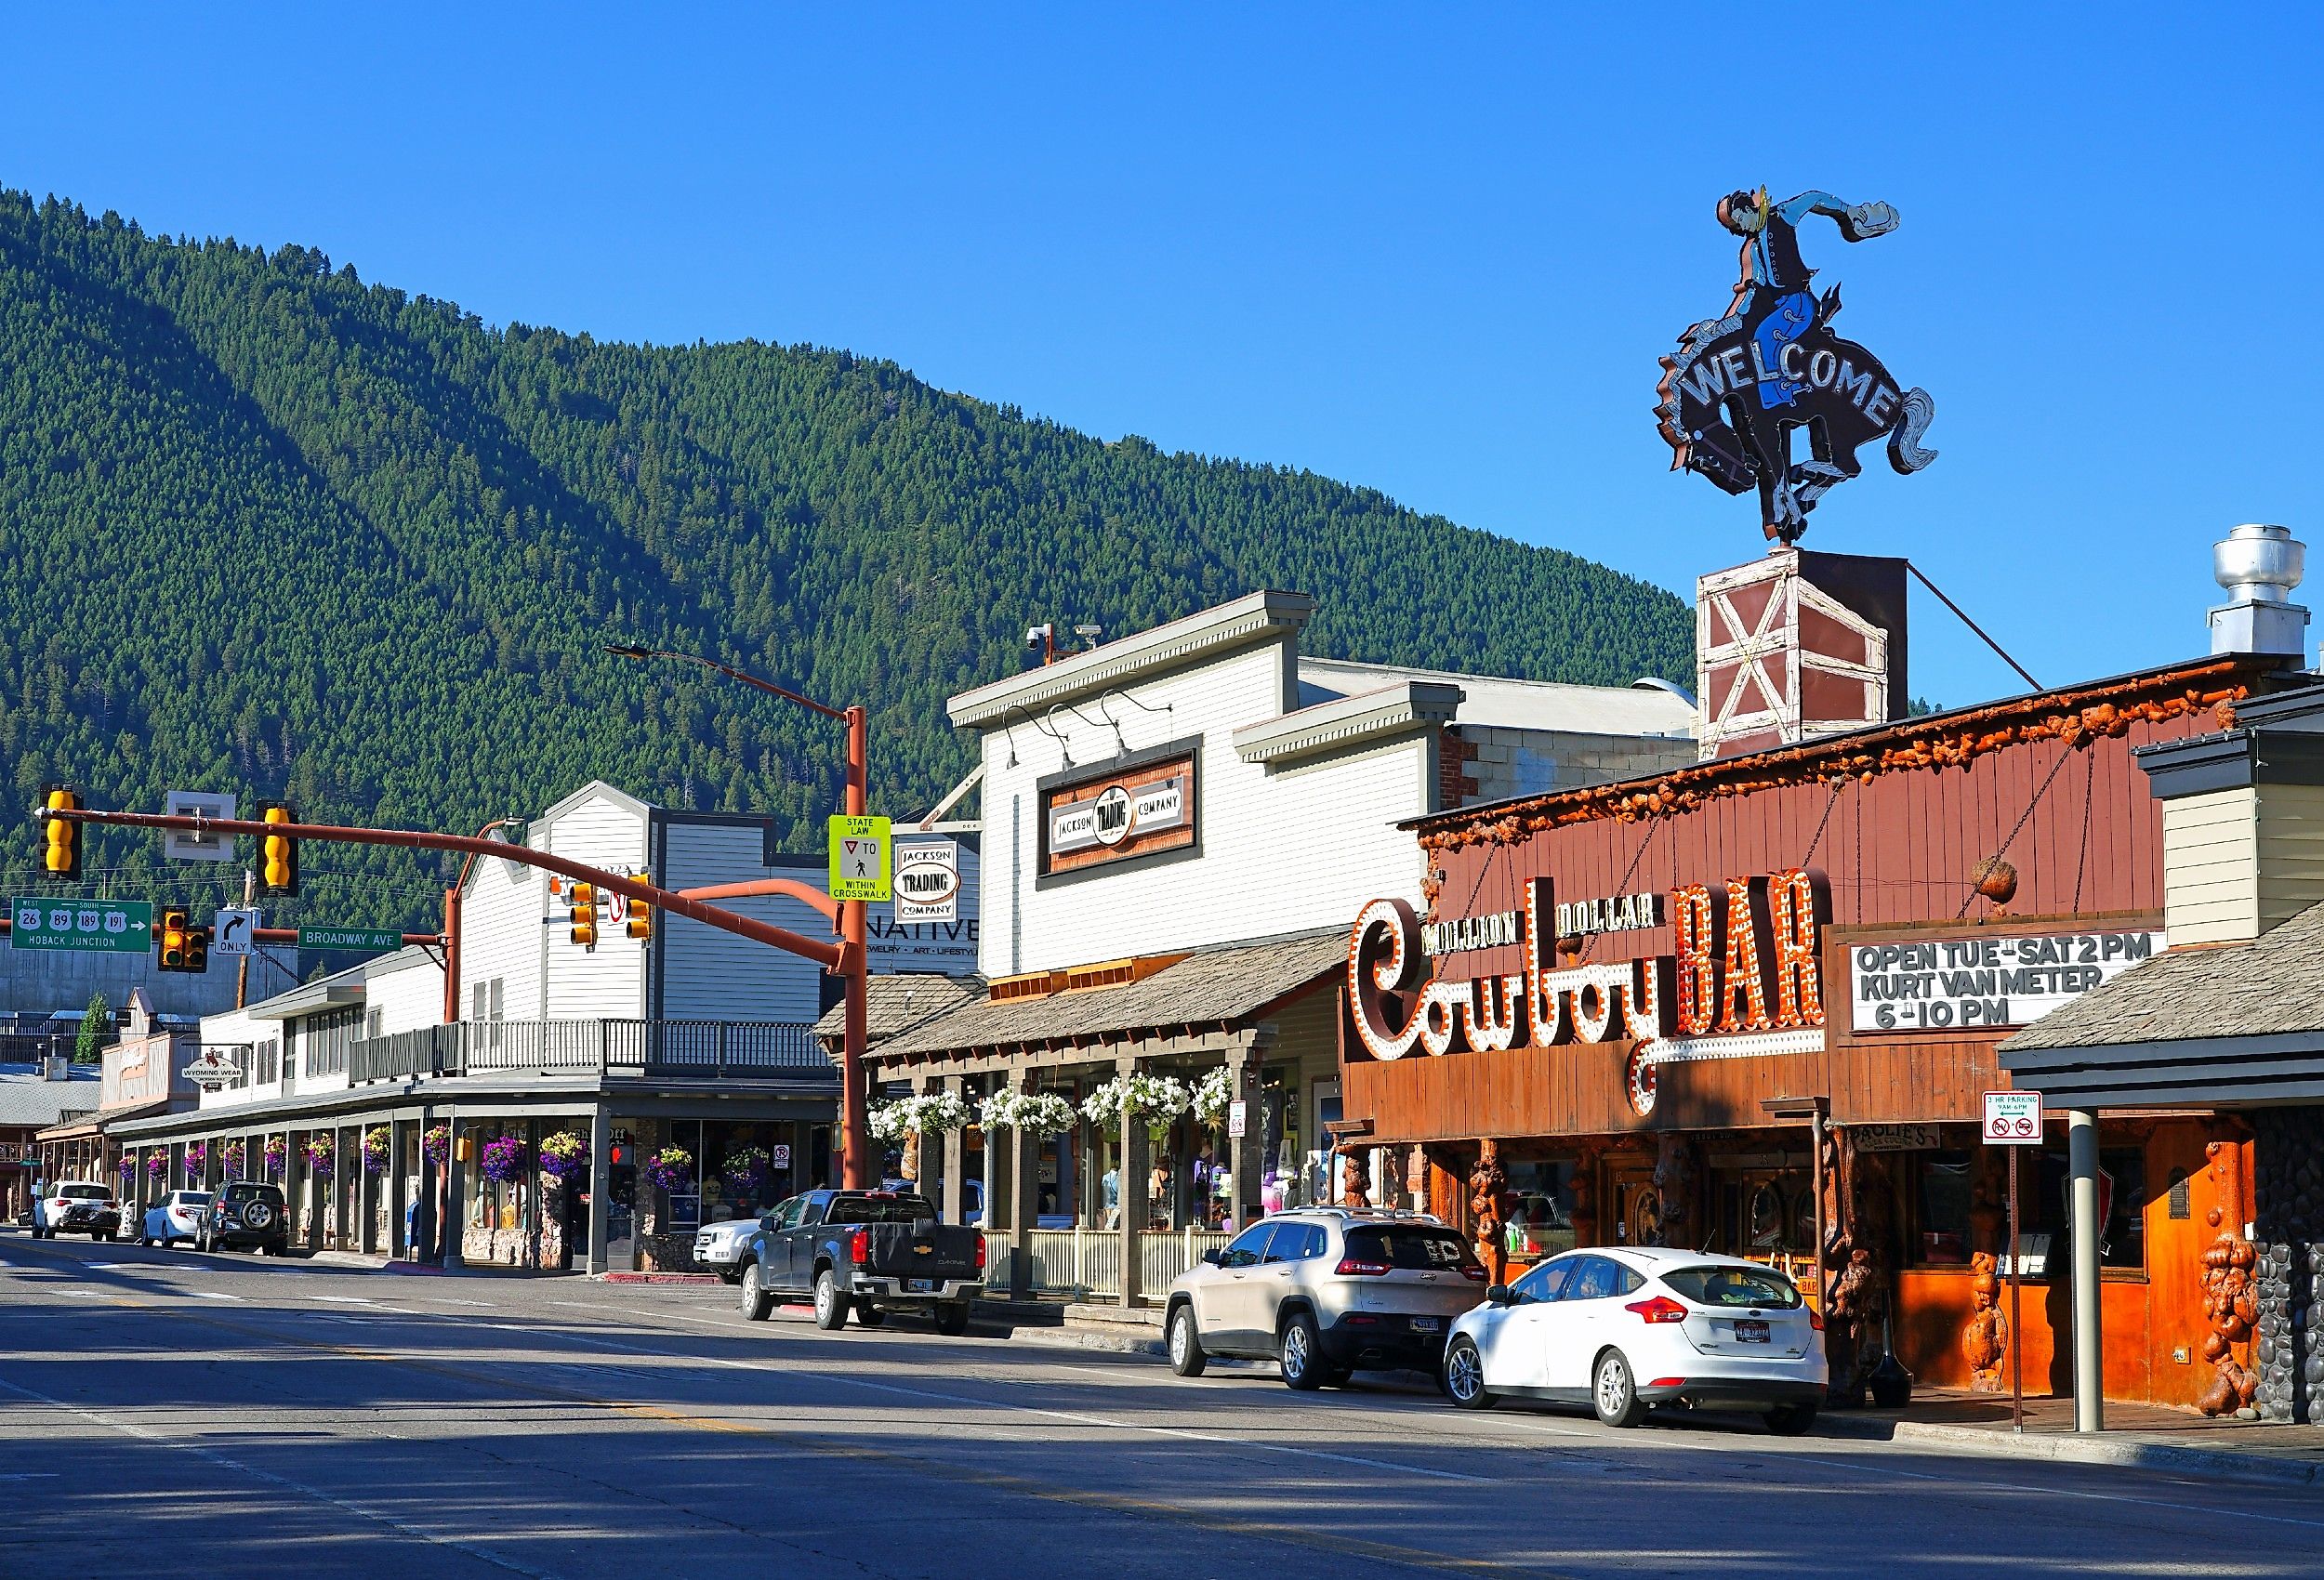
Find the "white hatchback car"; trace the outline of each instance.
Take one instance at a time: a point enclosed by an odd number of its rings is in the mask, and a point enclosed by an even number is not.
[[[1781,1273],[1743,1259],[1670,1248],[1603,1247],[1570,1252],[1539,1263],[1512,1285],[1488,1290],[1486,1303],[1459,1319],[1449,1336],[1442,1376],[1447,1396],[1463,1408],[1487,1408],[1500,1396],[1589,1404],[1607,1426],[1634,1426],[1653,1404],[1680,1404],[1757,1411],[1778,1434],[1802,1433],[1813,1424],[1827,1391],[1828,1369],[1820,1318]]]

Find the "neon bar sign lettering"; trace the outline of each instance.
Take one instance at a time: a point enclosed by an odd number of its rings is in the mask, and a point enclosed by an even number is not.
[[[1733,1034],[1818,1026],[1825,1020],[1817,960],[1819,931],[1829,907],[1822,878],[1802,869],[1679,889],[1669,896],[1675,955],[1561,968],[1541,958],[1554,916],[1552,879],[1533,879],[1523,915],[1523,970],[1467,980],[1423,979],[1422,926],[1407,902],[1380,899],[1364,907],[1351,931],[1347,959],[1349,1001],[1357,1035],[1374,1060],[1393,1061],[1419,1047],[1434,1057],[1453,1050]]]

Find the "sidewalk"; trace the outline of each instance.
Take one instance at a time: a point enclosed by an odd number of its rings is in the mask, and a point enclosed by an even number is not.
[[[1826,1411],[1817,1420],[1818,1435],[1954,1446],[2001,1456],[2131,1466],[2239,1481],[2324,1485],[2324,1426],[2276,1424],[2208,1417],[2159,1406],[2114,1402],[2106,1404],[2104,1433],[2080,1435],[2073,1430],[2073,1401],[2062,1398],[2027,1399],[2024,1434],[2013,1432],[2008,1397],[1942,1389],[1920,1389],[1905,1410]]]

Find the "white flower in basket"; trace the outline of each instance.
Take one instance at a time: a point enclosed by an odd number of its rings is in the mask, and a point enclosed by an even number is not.
[[[1157,1133],[1187,1110],[1191,1095],[1185,1084],[1172,1077],[1139,1073],[1127,1077],[1117,1076],[1097,1088],[1083,1103],[1082,1113],[1093,1122],[1104,1126],[1110,1133],[1117,1133],[1125,1111],[1144,1124],[1150,1133]]]
[[[1004,1128],[1047,1136],[1061,1135],[1073,1128],[1077,1119],[1073,1104],[1066,1098],[1052,1092],[1023,1092],[1005,1089],[987,1099],[983,1107],[983,1124],[991,1128]]]
[[[1191,1102],[1194,1115],[1207,1126],[1217,1128],[1225,1123],[1229,1108],[1235,1096],[1234,1072],[1222,1065],[1207,1073],[1194,1088]]]
[[[874,1137],[885,1140],[898,1140],[910,1134],[945,1133],[966,1127],[971,1114],[964,1100],[956,1092],[941,1091],[903,1098],[873,1111],[867,1123]]]

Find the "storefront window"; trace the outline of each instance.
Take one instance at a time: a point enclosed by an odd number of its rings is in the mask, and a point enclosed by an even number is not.
[[[1509,1181],[1510,1203],[1505,1230],[1505,1250],[1513,1257],[1540,1257],[1574,1248],[1577,1239],[1572,1222],[1574,1164],[1571,1160],[1513,1160],[1504,1164]]]
[[[1917,1153],[1911,1169],[1913,1222],[1911,1254],[1914,1266],[1966,1266],[1974,1249],[1991,1249],[1974,1243],[1971,1219],[1977,1154],[1965,1149]]]
[[[1929,1267],[1965,1267],[1975,1251],[2003,1252],[2007,1232],[2006,1156],[1972,1149],[1956,1149],[1913,1154],[1907,1174],[1912,1265]],[[2020,1154],[2020,1239],[2025,1254],[2024,1275],[2037,1280],[2067,1277],[2070,1238],[2067,1204],[2069,1180],[2068,1155],[2063,1149],[2025,1149]],[[2144,1211],[2146,1196],[2144,1152],[2136,1146],[2101,1149],[2101,1195],[2106,1199],[2106,1222],[2101,1237],[2101,1266],[2132,1271],[2145,1267]]]

